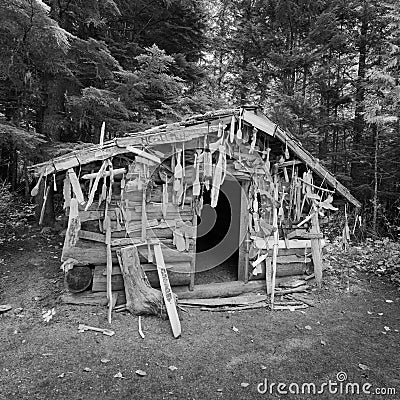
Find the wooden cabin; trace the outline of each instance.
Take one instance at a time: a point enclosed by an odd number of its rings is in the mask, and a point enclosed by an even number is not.
[[[360,204],[342,184],[288,132],[276,125],[257,108],[244,107],[239,109],[220,110],[193,116],[180,122],[164,125],[133,133],[70,153],[31,167],[48,190],[53,190],[53,182],[59,182],[56,189],[63,192],[64,208],[69,220],[62,256],[67,286],[71,293],[84,292],[68,297],[69,301],[75,297],[82,302],[106,301],[106,285],[107,243],[112,246],[112,290],[120,294],[118,303],[124,302],[124,283],[115,250],[134,244],[137,248],[141,263],[151,286],[160,287],[152,243],[160,242],[171,285],[179,297],[204,290],[204,283],[214,282],[214,295],[230,295],[222,289],[227,281],[234,282],[234,294],[251,287],[270,287],[281,277],[315,273],[319,285],[322,278],[321,251],[323,239],[319,226],[320,220],[336,210],[334,200],[339,195],[358,208]]]

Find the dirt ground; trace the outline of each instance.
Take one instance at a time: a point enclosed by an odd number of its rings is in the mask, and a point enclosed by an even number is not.
[[[352,270],[349,285],[345,284],[340,276],[331,272],[326,278],[326,284],[321,292],[314,290],[310,296],[316,305],[302,311],[270,311],[262,309],[230,313],[201,311],[195,308],[181,314],[183,336],[177,340],[172,337],[169,322],[153,317],[143,317],[144,340],[138,335],[138,318],[125,314],[114,314],[112,327],[116,334],[110,337],[92,332],[78,333],[78,323],[108,328],[106,308],[91,306],[71,306],[61,304],[58,299],[63,290],[63,274],[60,268],[61,238],[55,235],[43,235],[33,228],[22,237],[2,246],[0,253],[0,304],[10,304],[14,309],[0,316],[0,399],[47,399],[97,399],[192,399],[201,400],[224,399],[337,399],[400,399],[399,355],[400,351],[400,292],[388,281]],[[310,394],[302,383],[314,383],[318,390],[330,381],[332,387],[325,386],[323,394]],[[54,307],[56,313],[50,322],[44,322],[41,313]],[[355,394],[343,388],[346,383],[357,383],[361,393]],[[290,385],[290,393],[277,392],[278,382]],[[364,388],[372,392],[382,390],[383,396],[362,393],[362,385],[370,383]],[[137,370],[146,371],[146,376],[138,376]],[[398,394],[388,394],[394,387]],[[296,383],[300,391],[296,395]]]

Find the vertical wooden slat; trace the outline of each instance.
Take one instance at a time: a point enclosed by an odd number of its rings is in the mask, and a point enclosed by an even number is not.
[[[275,288],[276,278],[277,260],[278,252],[279,244],[278,246],[279,240],[278,217],[278,206],[279,192],[278,194],[279,183],[277,179],[275,179],[274,186],[274,194],[273,217],[273,226],[275,230],[274,233],[274,241],[272,259],[272,271],[271,294],[271,309],[274,310],[274,302]]]
[[[196,258],[196,250],[197,230],[197,216],[195,212],[194,213],[192,221],[193,227],[194,236],[193,234],[193,239],[194,243],[193,244],[193,248],[189,250],[194,253],[193,254],[193,258],[191,262],[190,279],[189,290],[193,292],[195,282],[195,278]]]
[[[250,182],[246,181],[241,182],[240,215],[240,226],[239,237],[242,241],[239,245],[238,274],[238,279],[247,283],[248,281],[248,238],[249,240],[248,233],[249,214],[248,203],[248,193]]]
[[[267,258],[265,261],[266,271],[266,287],[267,295],[270,295],[272,290],[271,279],[271,270],[272,272],[271,263],[271,259]]]
[[[313,263],[314,267],[314,271],[316,282],[319,288],[323,287],[322,286],[322,273],[323,267],[321,251],[321,240],[316,238],[311,240],[311,250]],[[318,212],[319,211],[315,210],[312,219],[312,224],[311,233],[320,233],[319,221],[318,216]]]

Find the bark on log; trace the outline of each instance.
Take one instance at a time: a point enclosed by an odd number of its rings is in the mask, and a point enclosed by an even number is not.
[[[163,299],[161,291],[158,290],[151,287],[148,281],[140,262],[136,246],[128,246],[117,251],[117,255],[120,265],[124,280],[126,299],[126,309],[131,313],[137,315],[147,314],[154,315],[162,315],[163,311]]]

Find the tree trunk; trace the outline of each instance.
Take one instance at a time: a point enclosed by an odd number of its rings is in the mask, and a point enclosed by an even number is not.
[[[361,19],[361,24],[358,48],[359,53],[355,100],[356,104],[355,109],[355,114],[353,124],[353,129],[354,153],[353,158],[355,158],[352,163],[351,174],[353,181],[356,185],[360,185],[368,181],[367,177],[365,176],[363,164],[360,158],[363,153],[362,148],[365,128],[364,111],[365,90],[364,86],[366,74],[367,46],[367,37],[369,25],[368,22],[368,0],[364,4]]]
[[[46,104],[43,110],[41,125],[41,131],[50,141],[60,141],[62,132],[61,127],[63,119],[63,115],[65,110],[65,84],[62,79],[52,76],[48,76],[45,78],[47,83],[46,85],[47,99]]]
[[[377,230],[377,226],[378,204],[379,206],[378,197],[378,163],[379,141],[379,131],[378,126],[375,125],[374,128],[375,132],[375,136],[374,140],[375,140],[374,163],[374,184],[373,207],[373,230],[376,235]]]

